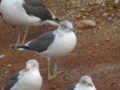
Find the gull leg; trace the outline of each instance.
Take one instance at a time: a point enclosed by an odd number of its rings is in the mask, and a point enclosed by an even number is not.
[[[18,36],[17,37],[16,43],[14,44],[10,44],[9,48],[10,47],[12,49],[14,49],[17,44],[20,44],[21,37],[20,33],[21,34],[20,30],[18,30],[18,27],[13,27],[13,29],[17,31]]]
[[[51,75],[50,68],[50,58],[48,58],[48,80],[51,80],[55,78],[56,76],[55,75]]]
[[[56,59],[55,62],[53,69],[53,76],[56,77],[57,75],[57,73],[58,67]]]
[[[27,36],[28,34],[28,27],[25,27],[25,33],[23,37],[22,44],[24,44]]]
[[[18,30],[18,37],[16,42],[16,46],[18,44],[20,44],[20,30]]]
[[[48,80],[51,75],[50,68],[50,58],[48,58]]]
[[[57,60],[55,60],[55,63],[53,69],[53,76],[54,78],[58,76],[57,75],[62,73],[63,72],[59,71],[58,70]]]

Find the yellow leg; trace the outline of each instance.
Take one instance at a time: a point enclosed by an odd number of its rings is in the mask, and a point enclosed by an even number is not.
[[[25,32],[23,37],[22,44],[24,44],[27,36],[28,34],[28,27],[25,27],[25,31],[24,29]]]
[[[10,47],[12,49],[14,49],[14,45],[15,46],[19,44],[22,44],[20,43],[21,41],[21,33],[19,29],[21,28],[17,27],[13,27],[13,29],[15,29],[18,33],[17,39],[15,44],[11,44]]]
[[[50,58],[48,58],[48,80],[52,80],[52,79],[56,78],[56,75],[51,75],[50,68]]]
[[[56,76],[57,76],[58,67],[57,64],[57,60],[55,60],[55,63],[53,69],[53,75]]]
[[[57,68],[56,63],[53,70],[53,75],[51,75],[50,68],[50,58],[48,58],[48,80],[52,80],[52,79],[56,78],[57,74]]]
[[[50,68],[50,58],[48,58],[48,80],[51,75]]]
[[[20,37],[21,39],[20,34],[20,30],[18,30],[18,37],[16,43],[16,44],[20,44]]]

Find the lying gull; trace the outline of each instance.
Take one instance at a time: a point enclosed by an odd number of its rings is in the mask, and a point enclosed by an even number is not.
[[[4,89],[5,90],[40,90],[40,89],[42,85],[42,77],[39,71],[39,64],[36,60],[32,59],[30,60],[28,60],[26,64],[26,68],[22,70],[21,69],[18,73],[17,71],[14,75],[13,74],[7,83]]]
[[[86,75],[85,75],[81,77],[79,82],[75,83],[74,83],[70,86],[68,90],[96,90],[94,83],[92,82],[92,78],[90,76]]]

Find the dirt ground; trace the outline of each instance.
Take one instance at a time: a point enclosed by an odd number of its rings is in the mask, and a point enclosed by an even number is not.
[[[40,63],[40,71],[43,77],[43,85],[41,89],[42,90],[67,90],[70,84],[79,80],[81,76],[86,74],[91,76],[92,77],[97,89],[100,90],[120,90],[120,19],[120,11],[119,7],[115,6],[110,1],[108,5],[108,2],[105,6],[97,5],[91,5],[84,7],[83,6],[80,10],[76,9],[69,10],[68,9],[67,14],[63,13],[64,9],[61,9],[55,7],[51,7],[57,16],[62,19],[66,18],[72,20],[77,32],[76,34],[78,39],[77,45],[74,51],[63,58],[61,58],[58,62],[60,74],[53,80],[48,81],[47,78],[47,60],[42,58],[38,56],[34,53],[26,51],[24,52],[10,49],[9,46],[15,42],[17,38],[17,31],[13,30],[13,29],[10,25],[4,24],[4,23],[1,18],[0,21],[0,54],[4,54],[5,56],[4,57],[0,59],[0,87],[1,89],[5,86],[8,79],[13,73],[25,67],[25,62],[29,59],[33,58],[37,59]],[[46,26],[32,27],[31,26],[30,30],[29,34],[27,38],[27,41],[37,37],[42,33],[56,28],[56,27],[49,26],[45,25]],[[81,25],[80,21],[84,19],[89,19],[93,20],[97,22],[97,25],[94,27],[89,27],[85,25]],[[52,65],[54,62],[54,60],[52,60]]]

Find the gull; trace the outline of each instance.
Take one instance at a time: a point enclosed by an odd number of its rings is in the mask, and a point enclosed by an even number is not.
[[[54,58],[55,60],[60,57],[62,57],[66,55],[72,51],[75,47],[77,42],[77,38],[75,33],[73,31],[74,27],[73,29],[72,21],[71,23],[69,20],[65,20],[61,21],[57,29],[49,32],[47,32],[41,35],[37,38],[33,40],[27,42],[27,43],[20,45],[21,44],[16,45],[13,47],[14,49],[23,50],[23,51],[25,50],[29,50],[35,52],[37,52],[37,54],[43,57],[46,57],[48,60],[48,80],[50,80],[57,76],[57,64],[54,65],[53,71],[53,75],[51,75],[51,73],[49,69],[50,65],[50,62],[51,58]]]
[[[86,75],[85,75],[81,77],[79,82],[75,83],[74,83],[70,86],[68,90],[96,90],[94,83],[92,82],[92,78],[90,76]]]
[[[4,89],[5,90],[40,90],[40,89],[42,85],[42,77],[39,71],[39,64],[35,59],[31,59],[26,62],[26,67],[18,72],[17,72],[11,76],[11,77],[8,81]]]
[[[22,42],[23,43],[24,43],[28,33],[28,27],[31,26],[36,26],[46,24],[50,24],[56,26],[58,26],[58,23],[55,22],[55,20],[58,20],[51,10],[50,10],[39,0],[1,0],[0,7],[0,12],[2,15],[2,17],[5,23],[9,24],[17,28],[15,29],[18,30],[19,34],[18,32],[18,38],[16,43],[20,43],[20,38],[21,38],[20,34],[20,30],[17,29],[23,29],[25,31],[24,36]]]

